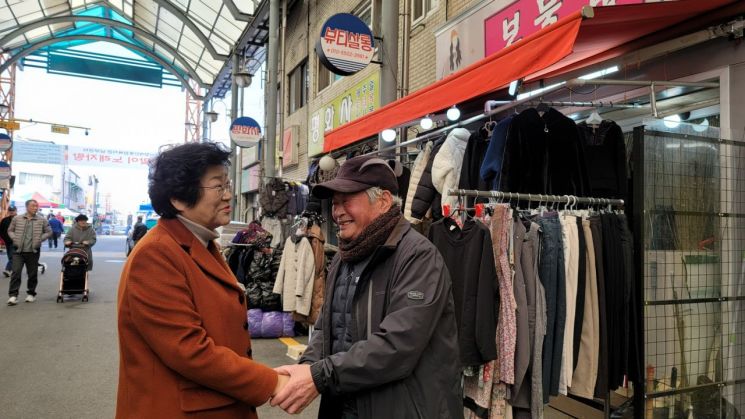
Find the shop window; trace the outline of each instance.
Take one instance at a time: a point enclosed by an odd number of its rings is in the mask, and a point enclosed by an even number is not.
[[[332,72],[321,63],[319,59],[317,59],[317,64],[318,72],[317,70],[318,78],[318,84],[317,91],[319,92],[323,90],[337,81],[342,79],[345,77]]]
[[[412,23],[416,23],[424,18],[437,8],[438,4],[438,0],[412,0],[411,11],[411,15]]]
[[[372,28],[373,16],[373,8],[371,0],[363,0],[353,9],[352,14],[359,18],[368,25],[368,27]]]
[[[291,114],[304,106],[307,102],[307,82],[308,78],[307,63],[307,59],[293,69],[288,78],[289,88],[289,113]]]

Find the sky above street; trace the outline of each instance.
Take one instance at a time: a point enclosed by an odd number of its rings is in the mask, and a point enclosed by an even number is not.
[[[83,129],[70,128],[70,135],[52,133],[49,125],[43,124],[21,123],[21,129],[14,133],[16,139],[51,141],[57,144],[156,153],[160,145],[183,142],[186,116],[186,93],[179,87],[166,86],[157,88],[51,74],[42,69],[26,67],[23,71],[17,71],[16,82],[15,117],[90,128],[88,136]],[[99,180],[101,197],[110,192],[113,207],[126,214],[135,211],[140,203],[149,201],[147,195],[147,169],[122,169],[69,165],[83,180],[95,174]],[[263,96],[257,76],[251,87],[246,90],[244,107],[246,115],[263,122]],[[214,105],[214,110],[221,114],[218,121],[212,125],[212,140],[228,143],[229,119],[226,115],[230,102],[229,96]],[[85,48],[92,51],[133,57],[133,54],[117,45],[97,43]]]

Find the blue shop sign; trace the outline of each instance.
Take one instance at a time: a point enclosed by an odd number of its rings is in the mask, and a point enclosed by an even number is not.
[[[316,44],[315,50],[321,62],[331,71],[337,74],[346,76],[358,72],[366,67],[371,62],[375,48],[373,35],[366,23],[354,15],[346,13],[340,13],[332,16],[322,26],[320,37]]]
[[[0,133],[0,152],[4,152],[8,150],[12,147],[12,141],[11,137],[6,134]]]
[[[261,128],[258,122],[252,118],[248,117],[239,117],[233,121],[230,127],[230,139],[240,147],[246,148],[255,146],[261,141]]]

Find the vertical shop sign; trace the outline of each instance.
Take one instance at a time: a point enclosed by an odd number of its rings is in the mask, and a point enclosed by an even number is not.
[[[299,162],[297,143],[299,127],[294,125],[284,130],[282,141],[283,147],[282,153],[283,159],[282,161],[283,169],[298,164]]]
[[[364,79],[317,110],[312,114],[309,122],[308,143],[308,155],[312,157],[323,153],[325,133],[375,110],[380,107],[380,94],[379,90],[380,82],[379,71]]]
[[[484,22],[484,57],[499,51],[523,38],[532,34],[545,27],[555,23],[560,19],[575,12],[588,5],[594,7],[644,3],[644,0],[521,0],[514,2],[487,18]]]

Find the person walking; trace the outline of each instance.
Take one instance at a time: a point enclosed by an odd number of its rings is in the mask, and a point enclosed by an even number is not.
[[[57,248],[58,246],[58,240],[61,236],[64,231],[63,225],[56,217],[50,214],[48,221],[53,234],[49,237],[48,242],[50,250],[52,247]]]
[[[33,303],[36,299],[36,288],[38,281],[38,269],[40,253],[42,243],[52,235],[52,231],[47,221],[38,211],[38,202],[32,199],[25,202],[26,213],[13,218],[8,229],[8,234],[15,247],[12,262],[12,272],[10,284],[8,305],[13,306],[17,304],[19,291],[21,285],[22,269],[25,264],[28,278],[27,285],[27,296],[24,302]]]
[[[11,205],[7,211],[7,215],[0,222],[0,237],[5,244],[6,250],[8,256],[8,260],[5,266],[3,273],[5,277],[10,277],[11,273],[12,265],[12,258],[14,250],[14,246],[12,240],[8,234],[8,230],[11,222],[13,218],[17,215],[17,211],[16,207]]]
[[[403,218],[396,176],[386,161],[376,157],[360,156],[348,160],[341,166],[335,179],[316,185],[311,192],[318,198],[332,198],[332,215],[339,228],[339,250],[329,268],[326,299],[308,346],[298,364],[276,368],[281,374],[290,374],[288,385],[270,401],[290,413],[301,412],[318,394],[322,395],[318,417],[325,419],[423,418],[432,419],[462,419],[464,413],[460,387],[461,379],[455,309],[449,272],[438,250]]]
[[[133,228],[132,240],[133,240],[135,246],[142,237],[144,237],[148,230],[147,226],[143,222],[143,216],[138,214],[137,221]]]
[[[65,237],[64,243],[65,247],[75,247],[83,249],[86,253],[88,257],[88,265],[87,270],[91,272],[93,265],[92,246],[95,245],[97,239],[95,231],[88,222],[88,216],[81,214],[75,218],[75,224],[70,229],[68,233]]]

